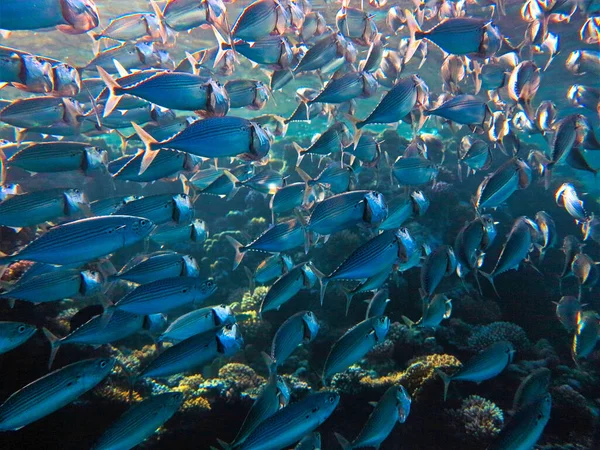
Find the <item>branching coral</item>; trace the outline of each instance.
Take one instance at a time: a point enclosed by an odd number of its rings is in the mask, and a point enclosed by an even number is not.
[[[498,435],[504,424],[504,416],[502,410],[494,403],[482,397],[476,395],[472,395],[464,400],[460,408],[448,411],[450,422],[456,433],[464,439],[471,441],[489,441]]]

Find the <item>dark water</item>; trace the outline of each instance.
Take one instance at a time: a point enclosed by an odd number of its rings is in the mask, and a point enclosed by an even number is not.
[[[537,368],[550,369],[552,406],[535,449],[599,449],[600,352],[593,350],[573,356],[573,342],[585,338],[592,348],[599,332],[597,320],[590,319],[583,334],[583,317],[594,317],[600,306],[596,266],[589,269],[589,280],[581,290],[583,312],[575,329],[567,330],[556,317],[556,303],[564,296],[579,296],[580,272],[571,270],[561,279],[565,258],[563,238],[571,234],[583,243],[582,224],[599,214],[600,186],[594,173],[574,169],[562,161],[554,167],[548,190],[534,166],[528,187],[515,192],[498,207],[480,209],[496,222],[497,237],[482,256],[481,272],[492,273],[516,218],[546,211],[555,221],[557,238],[541,263],[535,242],[515,269],[496,276],[497,295],[485,276],[459,278],[453,267],[434,290],[452,301],[452,315],[427,328],[406,326],[404,316],[416,322],[424,310],[420,293],[426,253],[408,271],[394,271],[385,283],[390,301],[385,312],[391,325],[384,339],[324,387],[321,376],[332,346],[347,330],[365,319],[366,303],[374,293],[357,293],[347,314],[341,285],[352,289],[359,280],[329,283],[323,306],[319,301],[319,281],[301,290],[276,310],[259,314],[260,304],[275,279],[251,293],[243,266],[233,270],[234,253],[226,235],[248,244],[271,226],[271,195],[243,186],[232,199],[192,192],[193,214],[209,231],[208,237],[194,242],[182,239],[162,246],[150,238],[79,266],[109,275],[122,268],[131,258],[172,250],[196,258],[201,279],[213,278],[219,289],[199,306],[230,305],[245,344],[230,356],[215,356],[198,368],[168,377],[136,378],[159,353],[153,343],[162,331],[134,333],[127,338],[97,346],[65,344],[57,354],[52,370],[89,358],[114,357],[128,372],[118,367],[96,387],[58,410],[18,430],[0,431],[1,449],[89,449],[130,406],[164,392],[182,392],[185,402],[168,422],[139,445],[144,448],[183,449],[219,447],[217,439],[231,443],[269,376],[260,352],[269,352],[276,330],[292,315],[304,310],[313,311],[321,327],[314,341],[299,347],[278,369],[290,388],[292,403],[324,389],[335,390],[341,398],[332,415],[318,427],[324,449],[340,448],[334,432],[354,440],[387,388],[403,385],[413,401],[406,423],[396,424],[380,449],[486,449],[503,438],[513,417],[513,398],[522,381]],[[408,200],[408,193],[419,188],[431,204],[421,217],[410,217],[403,225],[417,242],[435,250],[444,245],[455,246],[455,238],[476,215],[472,200],[483,180],[511,158],[490,142],[492,158],[488,167],[460,180],[457,174],[457,149],[464,135],[490,141],[481,131],[431,118],[417,134],[430,134],[441,143],[442,152],[431,144],[426,154],[438,172],[436,179],[418,186],[403,186],[391,175],[393,162],[401,156],[414,138],[412,126],[399,122],[365,127],[382,148],[378,164],[353,164],[353,182],[344,190],[376,190],[391,206]],[[138,285],[124,281],[104,284],[100,295],[40,303],[17,300],[14,309],[3,299],[0,303],[0,321],[29,323],[40,330],[21,346],[0,355],[0,403],[26,385],[48,374],[49,345],[41,330],[44,326],[62,338],[101,312],[108,301],[116,302]],[[598,131],[598,109],[573,106],[566,95],[573,84],[600,89],[599,74],[574,75],[564,67],[573,50],[598,50],[598,45],[582,43],[578,34],[583,23],[593,15],[593,1],[586,14],[580,5],[569,22],[550,21],[549,31],[560,37],[560,52],[542,76],[533,107],[548,99],[556,105],[557,121],[572,114],[584,114],[591,134]],[[7,168],[5,184],[16,183],[27,193],[58,187],[81,189],[91,202],[115,196],[144,196],[184,192],[178,173],[148,184],[111,178],[111,173],[33,173],[5,163]],[[297,173],[295,143],[306,148],[335,121],[355,132],[349,117],[342,113],[289,124],[286,135],[272,138],[268,161],[254,164],[256,173],[271,168],[285,177],[287,184],[303,181]],[[71,35],[56,30],[16,31],[0,44],[81,67],[93,57],[92,39],[85,34]],[[320,239],[306,254],[301,244],[286,252],[295,265],[310,261],[322,273],[329,274],[357,248],[376,236],[376,226],[362,223]],[[517,349],[513,359],[500,374],[482,382],[453,381],[444,402],[443,383],[435,369],[451,374],[490,344],[506,339]],[[299,88],[319,89],[333,74],[300,74],[280,91],[273,92],[263,110],[231,109],[227,115],[251,119],[265,113],[289,117],[299,104],[295,94]],[[399,76],[418,74],[428,87],[430,107],[444,90],[440,75],[444,54],[431,42],[422,68],[412,60]],[[83,217],[79,215],[19,229],[0,227],[0,251],[12,255],[52,226]],[[188,53],[215,46],[215,36],[208,26],[178,33],[175,45],[165,49],[176,64]],[[386,51],[397,51],[401,39],[410,36],[406,26],[393,36],[385,21],[391,6],[414,9],[412,1],[376,7],[366,3],[364,7],[388,42]],[[521,2],[508,1],[505,17],[494,16],[494,24],[513,45],[520,43],[528,25],[520,16]],[[97,1],[101,30],[113,17],[151,9],[146,1]],[[551,136],[524,132],[509,124],[521,147],[517,156],[525,160],[536,150],[550,154]],[[254,67],[239,55],[232,75],[212,74],[222,85],[229,80],[251,79],[269,83],[270,67]],[[577,222],[553,197],[562,183],[571,183],[585,206],[587,217]],[[71,136],[67,140],[92,143],[107,150],[111,162],[122,156],[118,134],[104,131]],[[390,88],[380,85],[375,96],[357,100],[353,116],[364,120]],[[340,162],[339,151],[321,158],[304,157],[300,168],[315,178],[330,161]],[[311,5],[334,30],[340,4],[315,1]],[[16,128],[0,122],[5,156],[10,157],[19,138]],[[10,289],[30,264],[26,261],[9,266],[2,279],[4,289]],[[241,264],[253,272],[268,254],[248,251]],[[591,236],[580,251],[600,262],[597,224],[595,241]],[[599,150],[583,145],[583,155],[593,170],[600,168]],[[0,93],[8,102],[36,95],[7,86]],[[489,18],[488,6],[467,3],[466,16]],[[250,2],[226,3],[230,25]],[[194,309],[192,304],[165,311],[169,323]],[[26,143],[54,141],[51,135],[22,132]],[[277,222],[310,215],[310,208],[278,214]],[[199,166],[183,172],[187,178],[216,164],[207,157]],[[232,168],[249,162],[223,156],[217,167]],[[472,74],[459,84],[463,94],[473,94]],[[144,148],[139,141],[130,140],[125,152],[131,156]],[[356,44],[358,55],[353,69],[366,57],[368,46]],[[477,95],[495,111],[500,111],[483,90]],[[532,59],[541,68],[549,55],[541,54]],[[302,43],[289,29],[286,33],[298,48]],[[435,17],[422,26],[427,31],[440,21]],[[499,94],[507,105],[513,105],[504,88]],[[194,111],[173,111],[179,117],[194,116]],[[295,448],[266,442],[262,448]],[[118,130],[127,137],[135,132],[129,126]],[[94,71],[85,71],[82,79],[98,76]],[[91,101],[82,106],[83,113],[91,111]],[[0,406],[0,430],[5,414]],[[334,195],[324,186],[323,197]]]

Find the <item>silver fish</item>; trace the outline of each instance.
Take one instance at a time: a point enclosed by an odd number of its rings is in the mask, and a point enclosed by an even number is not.
[[[319,330],[319,324],[313,312],[309,311],[302,311],[293,315],[281,324],[274,336],[271,348],[271,358],[277,366],[281,366],[299,345],[311,343],[316,337]]]
[[[20,322],[16,322],[0,321],[0,355],[18,347],[26,342],[36,333],[37,329],[35,326]]]

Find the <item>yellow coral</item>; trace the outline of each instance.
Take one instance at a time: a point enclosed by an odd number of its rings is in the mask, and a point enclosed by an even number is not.
[[[206,398],[198,396],[199,397],[192,397],[186,398],[182,406],[183,411],[189,410],[206,411],[211,411],[211,406],[209,402]]]
[[[369,387],[378,388],[384,388],[393,385],[402,384],[408,391],[413,398],[419,397],[425,385],[429,383],[437,377],[434,370],[439,369],[445,372],[451,372],[458,368],[462,365],[460,361],[452,355],[442,354],[434,354],[416,359],[404,372],[394,372],[384,377],[377,378],[363,377],[360,381],[360,383]]]
[[[129,388],[125,388],[121,386],[105,383],[97,387],[94,391],[94,395],[111,402],[124,403],[130,403],[130,392]],[[131,402],[134,403],[140,402],[142,398],[139,393],[133,391],[131,395]]]

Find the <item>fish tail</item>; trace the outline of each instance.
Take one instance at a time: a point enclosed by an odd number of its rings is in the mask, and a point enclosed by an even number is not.
[[[166,44],[168,40],[168,35],[166,21],[162,11],[155,1],[150,0],[150,4],[158,20],[159,28],[159,34],[161,38],[163,44]]]
[[[547,191],[548,190],[550,186],[552,175],[552,170],[555,163],[553,162],[548,162],[544,167],[544,187]]]
[[[107,297],[101,296],[100,301],[104,309],[104,311],[100,319],[100,328],[105,328],[112,318],[115,310],[115,306]]]
[[[441,378],[444,383],[444,396],[443,398],[445,402],[447,397],[448,388],[452,379],[450,376],[440,370],[436,368],[435,371],[440,378]]]
[[[334,434],[338,442],[342,448],[344,450],[350,450],[353,448],[351,443],[339,433],[335,432]]]
[[[491,285],[495,293],[498,298],[502,298],[501,297],[498,292],[493,279],[493,275],[482,271],[479,271],[480,274],[486,278]]]
[[[311,184],[312,179],[305,171],[298,167],[296,167],[296,171],[303,181],[309,185]]]
[[[497,0],[496,3],[496,7],[498,8],[498,12],[499,16],[506,16],[506,13],[505,0]]]
[[[214,61],[213,68],[217,67],[226,54],[227,50],[232,49],[235,51],[233,47],[232,43],[226,41],[225,39],[217,29],[218,28],[214,27],[213,28],[214,33],[217,40],[217,54]]]
[[[297,158],[296,167],[298,167],[301,163],[303,159],[305,153],[305,149],[295,142],[293,142],[292,145],[294,149],[295,149],[298,155]]]
[[[251,295],[253,295],[256,286],[253,274],[251,270],[248,267],[244,266],[244,270],[248,278],[249,282],[249,290]]]
[[[346,298],[346,317],[348,314],[350,305],[354,295],[352,292],[352,290],[347,288],[343,286],[339,286],[340,289]]]
[[[412,328],[414,327],[415,323],[407,317],[402,315],[401,317],[403,322],[404,322],[407,327]]]
[[[229,242],[233,247],[235,251],[235,255],[233,269],[234,270],[238,267],[242,260],[244,256],[245,252],[245,247],[241,243],[231,236],[230,235],[226,235],[226,237]]]
[[[144,173],[156,156],[158,152],[154,147],[158,142],[152,136],[136,123],[132,122],[132,126],[142,141],[145,147],[145,152],[142,161],[139,173],[140,174]]]
[[[223,173],[231,182],[233,186],[231,191],[229,193],[226,198],[227,200],[231,200],[237,193],[242,186],[242,184],[237,177],[236,177],[229,171],[224,169]]]
[[[222,440],[217,438],[217,441],[222,448],[224,450],[228,450],[232,448],[230,444]],[[214,447],[211,447],[211,449],[214,449]]]
[[[410,37],[409,42],[406,53],[404,59],[405,64],[411,60],[419,46],[419,42],[417,42],[425,36],[421,29],[413,14],[410,10],[406,9],[405,12],[406,22],[410,33]]]
[[[115,109],[119,102],[121,97],[122,88],[112,76],[101,67],[97,66],[97,70],[101,78],[106,85],[109,91],[109,95],[104,107],[103,118],[107,116]]]
[[[319,280],[320,284],[320,303],[322,307],[324,299],[324,298],[327,286],[330,280],[329,277],[326,276],[313,265],[311,265],[311,268]]]
[[[260,353],[266,365],[269,373],[269,379],[271,379],[277,376],[277,364],[275,360],[269,355],[265,352],[264,351]]]
[[[51,349],[50,354],[48,365],[48,369],[50,370],[54,361],[61,344],[61,340],[45,327],[41,329],[48,340],[50,344]]]

